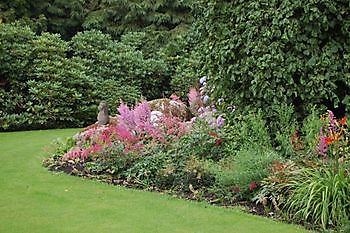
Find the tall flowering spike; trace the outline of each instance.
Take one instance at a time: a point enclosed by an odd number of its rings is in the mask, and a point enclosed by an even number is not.
[[[198,91],[194,88],[190,88],[190,90],[187,96],[188,96],[188,100],[190,105],[196,104],[200,95],[199,95]]]
[[[118,119],[119,120],[119,124],[124,124],[128,129],[133,130],[134,130],[135,126],[135,119],[134,112],[131,110],[129,108],[126,104],[122,103],[121,103],[117,110],[119,110],[118,111],[120,115]]]
[[[335,129],[336,124],[336,120],[334,116],[334,113],[332,111],[328,110],[327,109],[329,120],[329,129],[331,133],[335,132],[336,128]]]
[[[327,138],[323,133],[323,129],[321,126],[320,131],[320,141],[318,147],[318,151],[320,155],[325,156],[326,156],[327,150],[328,149],[327,142]]]
[[[199,81],[201,85],[205,85],[205,84],[207,80],[207,76],[203,76],[202,79],[201,77]]]
[[[152,125],[151,120],[151,111],[149,106],[147,102],[145,101],[143,101],[137,105],[134,109],[134,118],[136,125],[137,128],[142,129],[146,126]]]
[[[225,122],[225,119],[220,115],[219,115],[216,121],[217,125],[219,128],[223,126],[224,126]]]

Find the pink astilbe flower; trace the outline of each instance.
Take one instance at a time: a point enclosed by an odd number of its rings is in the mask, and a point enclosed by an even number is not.
[[[118,120],[119,122],[119,124],[123,124],[130,130],[134,130],[135,128],[135,119],[134,112],[131,110],[129,108],[126,104],[122,103],[121,103],[117,110],[118,110],[119,114]]]
[[[334,113],[332,111],[328,110],[327,109],[329,121],[329,129],[330,133],[334,133],[336,129],[336,120],[334,116]]]
[[[92,153],[96,153],[102,150],[103,148],[103,146],[99,144],[95,143],[97,144],[95,144],[91,147],[89,149],[91,154]]]
[[[165,115],[161,117],[160,121],[160,125],[162,128],[162,129],[168,137],[174,138],[177,139],[189,132],[190,127],[184,122],[182,122],[180,118],[176,117],[168,116]]]
[[[119,124],[116,128],[116,132],[117,136],[120,141],[120,142],[124,144],[124,153],[128,153],[131,151],[140,151],[142,150],[144,146],[142,142],[140,141],[141,139],[140,135],[137,135],[129,131],[123,124]]]
[[[182,103],[181,99],[180,98],[180,97],[175,94],[172,94],[170,97],[170,99],[177,102]]]
[[[320,141],[318,147],[318,153],[323,156],[325,157],[327,152],[328,146],[327,147],[327,142],[326,138],[327,138],[323,133],[323,129],[321,126],[320,131]]]
[[[118,138],[121,142],[126,142],[128,144],[132,143],[136,143],[139,139],[136,135],[131,132],[122,124],[118,124],[115,130]]]
[[[84,132],[83,133],[83,140],[86,141],[90,140],[96,132],[96,128],[92,128],[88,130]]]
[[[77,158],[81,158],[82,156],[82,149],[80,148],[74,148],[72,149],[66,153],[63,157],[64,160],[68,160]]]
[[[144,131],[145,127],[149,127],[149,125],[153,125],[151,123],[151,111],[149,106],[147,102],[145,101],[143,101],[137,105],[134,109],[133,111],[134,117],[134,121],[136,125],[136,128],[142,131],[143,129]]]
[[[198,91],[194,88],[190,88],[190,90],[188,94],[187,93],[189,104],[192,105],[198,104],[198,102],[200,99],[200,95]]]
[[[152,139],[160,142],[166,144],[167,142],[165,138],[162,133],[162,132],[159,128],[155,127],[152,125],[147,125],[147,127],[145,127],[145,131]]]
[[[97,141],[101,144],[106,145],[111,145],[113,141],[117,140],[116,139],[117,131],[115,126],[111,126],[104,128],[100,133],[98,139],[97,137]]]

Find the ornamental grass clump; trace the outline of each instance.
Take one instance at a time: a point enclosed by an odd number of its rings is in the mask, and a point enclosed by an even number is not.
[[[325,229],[332,227],[337,228],[341,226],[350,216],[350,181],[349,170],[345,169],[347,165],[343,164],[336,167],[323,166],[319,168],[305,168],[287,184],[290,190],[290,194],[285,203],[284,207],[289,218],[302,222],[308,222]]]

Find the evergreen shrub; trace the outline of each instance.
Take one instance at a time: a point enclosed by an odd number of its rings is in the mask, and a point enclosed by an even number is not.
[[[326,0],[304,1],[300,0],[292,1],[277,0],[267,1],[254,0],[248,1],[227,1],[204,0],[197,4],[196,17],[196,29],[203,44],[203,64],[209,75],[209,84],[213,90],[213,95],[226,100],[240,107],[257,108],[263,108],[267,115],[271,114],[274,105],[278,105],[282,103],[294,105],[299,116],[305,116],[313,105],[324,105],[330,108],[339,108],[340,114],[350,110],[350,97],[346,94],[350,92],[350,13],[350,6],[347,0],[332,1]]]

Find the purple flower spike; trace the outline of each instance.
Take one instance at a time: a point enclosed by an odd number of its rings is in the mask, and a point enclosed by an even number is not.
[[[320,131],[320,141],[318,146],[318,150],[319,154],[325,157],[327,152],[328,146],[327,148],[326,138],[323,133],[323,130],[321,126]]]
[[[200,78],[199,83],[200,81],[201,86],[202,85],[207,81],[207,76],[202,76],[204,77]]]
[[[218,127],[220,127],[224,126],[225,122],[225,120],[221,115],[219,116],[218,117],[216,121]]]
[[[330,127],[329,128],[330,132],[335,132],[335,123],[336,125],[335,121],[335,118],[333,112],[329,110],[327,110],[328,114]]]
[[[203,95],[203,102],[206,103],[209,101],[209,96],[205,95],[204,97]]]

